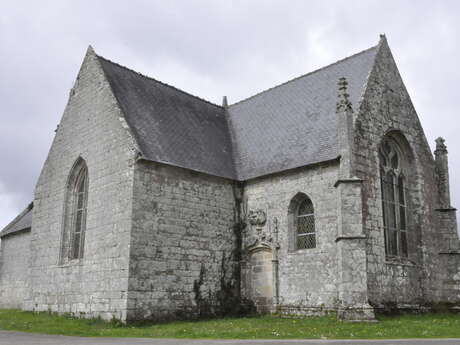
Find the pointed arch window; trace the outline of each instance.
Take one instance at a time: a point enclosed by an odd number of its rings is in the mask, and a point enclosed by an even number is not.
[[[61,262],[64,262],[82,258],[84,253],[84,248],[86,224],[88,189],[88,172],[86,164],[84,160],[79,158],[72,168],[68,181],[66,190],[65,213],[63,237],[61,255]]]
[[[398,146],[393,140],[385,139],[382,143],[379,150],[381,189],[385,245],[386,257],[408,257],[407,227],[407,213],[406,190],[406,178],[404,174],[403,163],[403,156]]]
[[[300,204],[298,208],[296,217],[297,221],[296,226],[297,233],[296,238],[296,249],[308,249],[316,247],[316,241],[315,224],[313,204],[309,198],[305,198]]]
[[[290,202],[288,210],[289,249],[291,251],[316,248],[317,244],[315,225],[315,217],[313,204],[310,198],[306,194],[299,192],[294,196]]]

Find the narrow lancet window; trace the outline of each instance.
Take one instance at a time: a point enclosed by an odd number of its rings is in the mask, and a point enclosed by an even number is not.
[[[73,167],[68,180],[66,191],[66,196],[65,215],[61,255],[61,262],[64,262],[82,258],[84,253],[84,247],[86,222],[88,191],[88,171],[84,160],[79,158]]]
[[[76,259],[82,257],[83,255],[84,232],[86,223],[86,190],[87,176],[86,169],[82,169],[79,174],[75,188],[74,220],[71,244],[72,242],[72,249],[70,255],[70,259]]]

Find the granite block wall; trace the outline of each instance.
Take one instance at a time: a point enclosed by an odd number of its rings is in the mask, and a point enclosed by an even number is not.
[[[235,220],[235,205],[232,181],[203,174],[180,168],[147,161],[139,161],[136,167],[134,177],[133,224],[130,245],[130,265],[128,303],[128,316],[129,320],[144,319],[156,319],[193,317],[218,314],[222,311],[224,300],[231,294],[237,293],[234,278],[233,265],[235,245],[233,228]]]
[[[30,287],[29,282],[30,237],[30,231],[28,230],[6,236],[1,239],[0,260],[0,308],[14,308],[19,309],[23,307],[24,301],[28,295]]]
[[[276,254],[278,262],[278,277],[273,280],[273,289],[275,298],[273,302],[276,310],[291,314],[320,314],[327,310],[331,310],[337,308],[337,246],[335,240],[337,236],[338,202],[336,189],[334,185],[338,178],[338,160],[310,167],[301,168],[248,181],[244,184],[244,192],[248,212],[262,210],[266,215],[267,220],[262,227],[253,226],[249,223],[243,233],[243,255],[244,262],[242,275],[243,295],[250,298],[252,281],[249,273],[251,261],[251,253],[247,251],[256,243],[265,243],[272,248],[276,248]],[[288,213],[292,199],[299,193],[303,193],[310,198],[314,206],[316,238],[316,248],[295,250],[291,243],[295,234],[295,229],[290,229]]]

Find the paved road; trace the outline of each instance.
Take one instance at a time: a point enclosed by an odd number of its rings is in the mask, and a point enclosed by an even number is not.
[[[5,331],[0,331],[0,345],[190,345],[196,345],[200,344],[207,345],[260,345],[264,344],[281,345],[354,345],[354,344],[361,345],[460,345],[460,339],[456,339],[408,340],[190,340],[168,339],[127,338],[93,338],[73,337],[50,335],[46,335]]]

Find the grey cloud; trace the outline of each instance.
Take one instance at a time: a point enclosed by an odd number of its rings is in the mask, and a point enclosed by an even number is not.
[[[0,228],[4,225],[31,200],[35,183],[54,135],[54,130],[61,116],[87,46],[91,43],[99,54],[129,67],[217,103],[226,95],[233,102],[376,44],[380,33],[386,33],[391,47],[421,120],[431,146],[436,136],[445,136],[450,153],[453,205],[460,205],[460,149],[459,124],[456,113],[457,81],[460,75],[457,65],[460,55],[458,43],[460,3],[453,1],[346,1],[133,1],[83,1],[7,1],[0,3],[0,131]]]

